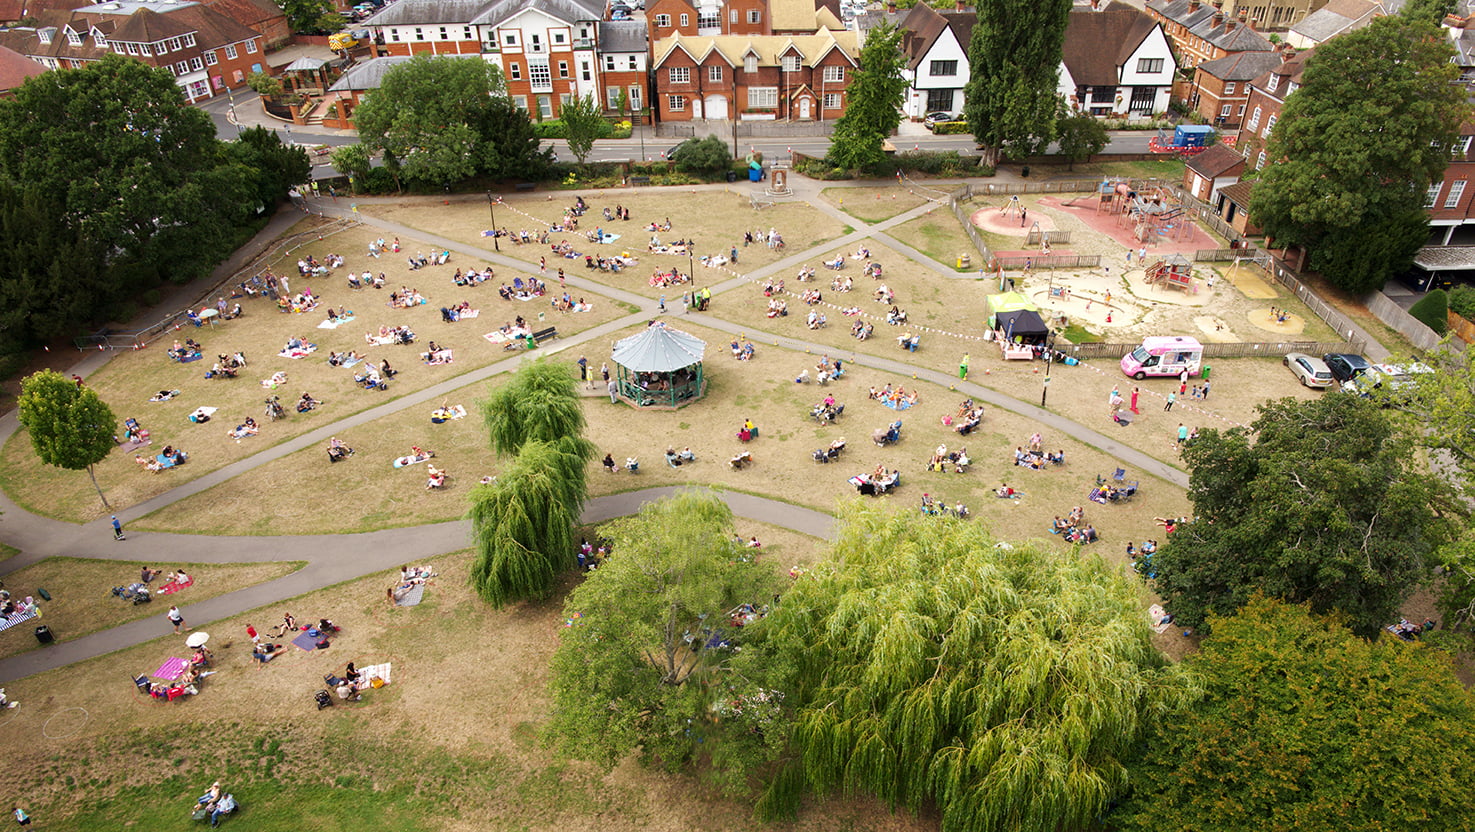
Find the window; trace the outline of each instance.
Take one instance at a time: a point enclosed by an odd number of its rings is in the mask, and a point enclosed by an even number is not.
[[[66,32],[69,44],[76,46],[80,46],[83,40],[80,34],[68,28]]]
[[[1296,82],[1289,82],[1287,88],[1287,95],[1289,95],[1297,90],[1299,86]]]
[[[679,112],[685,110],[685,97],[677,95],[670,95],[668,98],[668,110],[672,112]]]
[[[511,63],[509,66],[509,77],[513,80],[522,80],[522,74],[521,65],[517,63]]]
[[[147,56],[151,54],[150,48],[150,44],[144,43],[138,45],[139,50],[139,54],[143,56]]]
[[[685,84],[690,82],[690,69],[686,67],[670,67],[668,71],[669,82],[673,84]]]
[[[657,14],[655,17],[655,26],[659,28],[666,28],[671,26],[671,17],[667,14]]]
[[[389,40],[392,42],[400,42],[400,34],[398,29],[390,29],[390,36]]]
[[[1276,122],[1277,118],[1276,114],[1271,114],[1268,119],[1265,127],[1262,133],[1262,137],[1268,137]]]
[[[955,89],[932,89],[927,91],[927,112],[953,112]]]
[[[1259,153],[1255,165],[1255,169],[1257,170],[1263,167],[1266,161],[1266,152],[1262,150]]]
[[[690,23],[690,15],[685,13],[684,13],[679,16],[679,24],[682,29],[689,27]]]
[[[783,72],[796,72],[800,70],[800,57],[792,55],[786,55],[781,59],[781,64]]]
[[[1262,108],[1257,106],[1253,112],[1250,120],[1247,125],[1247,129],[1251,132],[1257,131],[1262,113]]]
[[[842,98],[841,94],[835,93],[826,93],[823,98],[823,110],[838,110],[842,108]]]
[[[513,46],[517,45],[517,41],[516,34],[510,33],[505,36],[505,41],[506,45]]]
[[[184,36],[184,46],[192,48],[196,46],[195,34],[191,33]]]
[[[190,84],[189,89],[190,97],[196,99],[204,97],[208,94],[208,88],[205,81],[197,81]]]
[[[189,63],[186,61],[180,61],[174,65],[175,74],[181,76],[187,74],[189,71]]]
[[[845,68],[842,66],[828,66],[823,69],[822,79],[826,83],[843,83],[845,79]]]
[[[581,60],[580,64],[581,66],[581,76],[583,81],[587,82],[592,80],[591,67],[589,60]]]
[[[528,66],[529,77],[530,83],[535,87],[550,88],[552,79],[549,65],[545,63],[536,63],[530,62]]]
[[[634,71],[638,69],[638,58],[634,55],[627,56],[627,69]]]
[[[128,55],[135,55],[139,54],[137,44],[131,43],[127,43],[126,46]],[[213,57],[214,53],[212,52],[207,54]],[[212,59],[212,65],[214,62]]]
[[[758,64],[757,56],[751,54],[744,57],[744,72],[751,74],[757,72]]]
[[[553,35],[553,43],[561,45],[565,43],[565,34],[561,32],[555,32]]]
[[[522,111],[526,112],[528,108],[528,104],[527,97],[523,95],[515,95],[511,97],[515,107]]]
[[[750,24],[757,24],[761,22],[761,10],[755,9],[750,9],[747,14],[747,22]]]
[[[1470,150],[1473,136],[1464,136],[1457,139],[1454,146],[1454,151],[1456,158],[1462,158],[1467,156]]]
[[[738,23],[739,18],[737,9],[731,9],[729,12],[729,23],[734,24]]]
[[[698,10],[698,28],[713,28],[721,26],[720,10],[714,8],[710,11],[706,10]]]
[[[642,107],[642,88],[637,85],[630,85],[627,90],[628,94],[630,108],[639,111]]]
[[[767,108],[776,110],[778,102],[778,87],[749,87],[748,92],[748,109],[754,109]]]
[[[204,67],[202,59],[198,57],[191,59],[191,69],[196,72],[203,71]]]
[[[1219,115],[1222,118],[1227,118],[1231,115],[1232,109],[1232,105],[1226,104],[1221,107]]]
[[[440,40],[445,41],[449,39],[448,32],[448,27],[443,26],[439,28],[439,32]]]
[[[1137,69],[1138,73],[1145,74],[1150,74],[1161,73],[1164,68],[1164,59],[1160,58],[1142,58],[1138,60]]]
[[[468,26],[463,27],[462,40],[466,41],[470,41],[475,39],[473,35],[472,27]]]
[[[256,54],[258,50],[256,42],[254,39],[245,42],[245,49],[248,54]]]
[[[607,95],[607,99],[606,108],[612,110],[618,110],[621,96],[621,90],[617,87],[608,87],[606,91]]]
[[[559,78],[563,79],[567,79],[569,76],[568,64],[565,60],[558,63],[559,73]]]
[[[1226,96],[1235,94],[1236,90],[1236,82],[1225,82],[1223,93]]]
[[[955,60],[934,60],[930,62],[929,70],[929,74],[933,76],[953,76],[957,75],[958,62]]]
[[[537,53],[541,53],[543,49],[540,36],[538,35],[534,34],[529,37],[528,45],[532,52]]]
[[[237,59],[238,55],[235,45],[227,45],[224,50],[226,59],[229,60],[233,60]]]
[[[1273,73],[1269,76],[1266,88],[1267,92],[1273,92],[1277,90],[1279,83],[1280,77]]]
[[[572,99],[572,94],[568,93],[560,94],[560,110],[570,104]]]
[[[1245,104],[1240,104],[1238,108],[1238,112],[1237,113],[1238,117],[1243,118],[1245,112],[1246,106]]]
[[[551,118],[553,115],[552,100],[550,95],[539,95],[537,98],[540,118],[545,119]]]
[[[424,41],[424,35],[422,27],[414,27],[414,39],[417,41]]]
[[[615,63],[615,59],[613,55],[605,55],[605,69],[608,71],[615,71],[616,68]]]
[[[1438,182],[1429,187],[1426,195],[1425,208],[1433,208],[1436,204],[1440,192],[1444,183]]]
[[[717,84],[723,82],[723,67],[719,66],[708,66],[708,79],[709,83]]]
[[[1462,196],[1466,184],[1466,180],[1458,180],[1452,183],[1443,206],[1448,209],[1457,207]]]
[[[182,40],[177,37],[171,38],[167,41],[167,46],[170,51],[179,51],[182,47]]]

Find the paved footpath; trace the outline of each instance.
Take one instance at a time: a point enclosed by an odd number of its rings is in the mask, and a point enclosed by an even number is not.
[[[0,576],[56,555],[121,560],[224,563],[302,560],[307,566],[289,575],[182,607],[186,621],[195,628],[338,583],[390,570],[401,564],[466,548],[470,543],[470,526],[466,520],[356,534],[283,536],[223,536],[130,532],[126,541],[114,542],[106,519],[78,525],[30,514],[0,491],[0,539],[22,551],[0,564]],[[637,306],[638,312],[557,341],[533,353],[521,353],[283,442],[117,513],[126,523],[291,453],[323,443],[332,435],[409,408],[444,399],[451,392],[510,371],[536,356],[576,350],[581,343],[602,343],[615,333],[658,316],[657,301],[569,274],[567,284]],[[1186,488],[1185,472],[1052,411],[1033,406],[986,387],[893,359],[857,354],[853,363],[953,386],[980,401],[1017,413],[1102,450],[1141,472]],[[0,660],[0,684],[170,635],[161,614],[74,639],[64,632],[53,646]],[[711,287],[715,295],[750,286],[753,280],[787,271],[839,247],[878,235],[892,243],[884,232],[938,207],[929,203],[878,223],[865,223],[818,198],[820,183],[794,178],[795,198],[856,228],[854,232]],[[740,492],[718,492],[737,515],[827,539],[834,535],[834,519],[826,513]],[[316,214],[351,218],[385,232],[420,239],[457,254],[524,271],[528,263],[439,236],[424,230],[353,212],[349,202],[318,200],[309,205]],[[675,487],[661,487],[590,499],[581,519],[594,523],[636,512],[643,503],[673,494]],[[302,218],[296,210],[283,210],[252,243],[260,246]],[[691,321],[733,334],[745,329],[711,314],[690,314]],[[764,338],[791,349],[825,352],[825,346],[764,332]],[[215,272],[215,279],[223,281],[249,260],[245,248]],[[75,371],[84,376],[104,364],[109,356],[101,352],[84,357]],[[0,444],[19,428],[15,412],[0,417]],[[697,190],[731,190],[731,186],[711,185]],[[360,205],[380,200],[358,199]]]

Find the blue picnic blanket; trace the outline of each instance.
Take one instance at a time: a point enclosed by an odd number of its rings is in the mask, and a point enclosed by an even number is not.
[[[882,402],[891,409],[900,411],[909,409],[912,405],[911,401],[902,400],[894,401],[886,400]]]

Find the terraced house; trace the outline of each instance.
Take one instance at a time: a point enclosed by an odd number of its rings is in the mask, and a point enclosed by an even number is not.
[[[847,103],[847,90],[857,68],[858,46],[854,31],[834,32],[823,28],[807,36],[765,36],[669,37],[654,44],[652,60],[656,93],[655,108],[661,121],[723,120],[727,119],[805,121],[839,119]]]

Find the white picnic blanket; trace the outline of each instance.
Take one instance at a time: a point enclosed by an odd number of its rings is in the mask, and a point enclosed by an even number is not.
[[[457,318],[459,320],[473,319],[479,317],[479,309],[471,309],[459,312]]]
[[[7,617],[0,618],[0,631],[6,630],[31,619],[38,617],[38,612],[35,610],[26,610],[28,611],[14,613]]]
[[[1166,611],[1161,605],[1153,604],[1148,608],[1148,614],[1150,625],[1155,632],[1161,634],[1172,626],[1172,622]]]
[[[316,328],[327,329],[335,329],[339,326],[356,320],[354,315],[341,316],[335,320],[326,320],[318,324]]]
[[[373,665],[356,669],[360,674],[362,679],[369,680],[376,678],[382,679],[386,685],[391,683],[391,663],[382,663],[384,664]]]
[[[218,411],[217,407],[202,406],[193,411],[191,415],[203,415],[207,417],[212,417]]]

